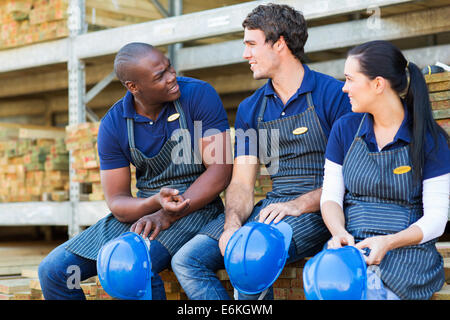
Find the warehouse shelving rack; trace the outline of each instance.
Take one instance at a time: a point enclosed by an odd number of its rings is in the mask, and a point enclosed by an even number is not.
[[[309,39],[304,51],[311,53],[344,48],[375,39],[395,40],[428,35],[450,31],[450,6],[426,7],[427,1],[399,0],[337,0],[333,1],[319,0],[251,1],[239,4],[182,15],[183,0],[169,0],[170,16],[162,19],[121,27],[87,33],[85,18],[85,0],[70,0],[68,21],[69,37],[57,40],[0,51],[0,73],[3,73],[62,63],[67,64],[68,76],[69,125],[82,123],[88,120],[97,120],[95,114],[85,105],[115,78],[112,72],[86,93],[85,60],[114,54],[122,46],[131,41],[148,42],[155,46],[169,46],[169,54],[177,70],[183,72],[204,68],[243,63],[242,52],[243,46],[242,39],[189,47],[182,47],[183,42],[212,37],[217,37],[243,31],[241,24],[247,13],[259,4],[271,2],[288,4],[302,11],[308,21],[372,10],[373,14],[370,18],[329,24],[309,28]],[[104,201],[80,201],[80,183],[70,182],[70,202],[46,202],[8,203],[0,204],[0,226],[35,225],[59,225],[68,226],[69,238],[80,232],[82,226],[89,226],[109,212]],[[420,65],[425,65],[433,61],[450,62],[450,44],[443,44],[405,50],[405,56]],[[344,59],[334,59],[309,64],[314,69],[339,78],[342,74]],[[376,15],[379,8],[392,7],[418,3],[424,5],[424,10],[401,13],[381,18]],[[231,75],[227,82],[244,85]],[[157,0],[150,0],[159,7]],[[163,17],[168,15],[163,9]]]

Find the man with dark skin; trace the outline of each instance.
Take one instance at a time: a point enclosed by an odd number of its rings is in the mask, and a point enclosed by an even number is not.
[[[77,266],[79,271],[79,282],[97,274],[96,261],[98,251],[108,241],[127,231],[135,232],[150,240],[150,252],[152,267],[152,299],[166,299],[163,283],[158,273],[169,267],[171,258],[180,247],[191,238],[206,224],[224,210],[219,194],[224,190],[230,181],[232,167],[227,117],[217,92],[207,82],[185,77],[178,77],[169,60],[162,52],[145,43],[130,43],[122,48],[116,56],[114,66],[117,77],[127,89],[127,94],[113,106],[101,120],[98,137],[98,148],[100,160],[101,179],[106,201],[111,213],[89,228],[52,251],[39,266],[39,277],[45,299],[85,299],[81,288],[69,286],[69,266]],[[137,187],[139,191],[136,198],[131,195],[130,162],[136,167]],[[200,146],[200,150],[194,150],[196,145]]]

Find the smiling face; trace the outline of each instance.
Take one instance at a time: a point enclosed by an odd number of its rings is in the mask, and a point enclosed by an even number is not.
[[[243,58],[249,61],[251,72],[252,70],[254,79],[264,79],[271,78],[275,71],[278,61],[278,57],[271,43],[265,41],[266,39],[264,32],[258,29],[252,30],[245,28],[244,31],[244,40],[245,48],[243,54]]]
[[[376,82],[380,79],[371,80],[360,71],[360,65],[358,59],[353,56],[350,56],[346,59],[344,72],[346,80],[344,87],[342,88],[343,92],[347,93],[349,97],[353,112],[370,112],[370,109],[376,99],[378,91]]]
[[[150,51],[150,53],[139,59],[138,63],[134,66],[132,71],[134,80],[131,88],[127,85],[132,93],[136,96],[152,104],[164,104],[162,103],[173,101],[179,98],[181,94],[177,83],[176,72],[168,59],[164,54],[157,50]]]

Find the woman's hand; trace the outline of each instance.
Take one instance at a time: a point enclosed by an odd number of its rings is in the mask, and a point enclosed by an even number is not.
[[[355,242],[353,237],[350,233],[346,232],[344,232],[334,236],[328,241],[327,246],[328,249],[333,249],[340,248],[347,245],[354,246]]]
[[[365,248],[369,248],[371,250],[369,256],[364,256],[366,261],[367,265],[379,265],[386,254],[391,249],[390,244],[391,242],[389,236],[375,236],[367,238],[355,245],[355,247],[361,250]]]

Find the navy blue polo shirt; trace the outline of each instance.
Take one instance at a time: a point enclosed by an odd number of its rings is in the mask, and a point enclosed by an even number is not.
[[[261,104],[264,96],[267,96],[267,104],[262,121],[270,121],[295,115],[304,112],[308,107],[306,93],[311,92],[315,110],[324,133],[328,137],[334,122],[352,109],[347,95],[342,92],[343,83],[330,76],[311,70],[305,63],[303,66],[305,71],[303,81],[295,94],[289,99],[285,105],[277,95],[270,79],[251,96],[242,101],[238,108],[235,123],[235,130],[241,129],[245,132],[249,129],[257,130],[257,119]],[[249,148],[250,139],[246,139],[244,143],[235,143],[235,157],[245,155],[249,155],[258,156],[249,149],[256,149],[257,153],[259,148]]]
[[[332,162],[342,165],[345,157],[353,141],[356,134],[364,113],[351,113],[338,120],[333,127],[329,137],[325,157]],[[437,148],[432,153],[435,144],[430,133],[426,134],[425,151],[425,161],[423,171],[423,180],[439,176],[450,172],[450,151],[445,138],[443,135],[439,135],[438,144]],[[404,105],[405,115],[401,125],[392,142],[383,147],[382,151],[392,150],[406,146],[411,142],[412,117]],[[370,152],[379,152],[373,128],[373,115],[367,114],[366,118],[361,127],[360,135],[367,145]]]
[[[136,147],[148,157],[157,155],[165,143],[171,136],[173,131],[180,128],[180,120],[168,121],[168,117],[177,112],[173,102],[166,103],[155,121],[136,113],[134,106],[134,97],[128,91],[123,98],[114,104],[101,121],[98,136],[98,150],[100,161],[100,169],[105,170],[126,167],[133,163],[129,147],[126,118],[134,118],[134,135]],[[179,99],[191,137],[191,145],[194,150],[194,121],[201,121],[201,137],[207,136],[226,131],[229,127],[227,116],[220,98],[214,88],[209,84],[203,81],[186,77],[177,77],[181,95]],[[198,135],[200,133],[199,126],[197,128]]]

